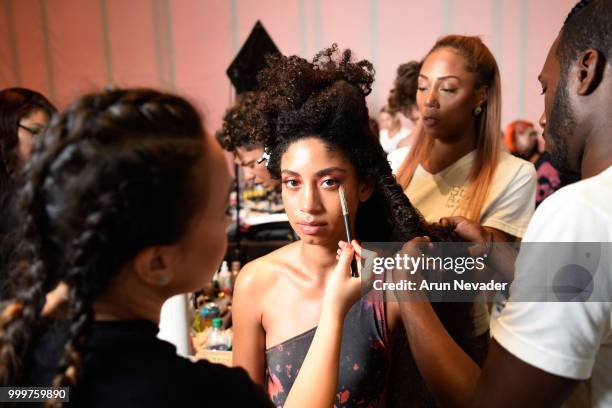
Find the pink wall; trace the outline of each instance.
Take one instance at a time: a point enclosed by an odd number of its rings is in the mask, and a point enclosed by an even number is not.
[[[575,0],[416,0],[408,1],[374,0],[0,0],[0,88],[18,85],[40,90],[62,107],[79,94],[100,89],[109,84],[121,86],[151,86],[184,94],[197,104],[205,115],[208,129],[213,131],[219,127],[222,115],[231,98],[231,88],[225,74],[225,70],[257,19],[261,20],[283,53],[312,57],[316,51],[334,42],[353,49],[358,56],[373,61],[377,71],[375,87],[369,101],[371,108],[377,110],[384,104],[398,65],[403,62],[422,57],[437,37],[450,32],[482,36],[498,59],[502,75],[504,124],[520,116],[537,122],[543,104],[536,79],[548,49]]]

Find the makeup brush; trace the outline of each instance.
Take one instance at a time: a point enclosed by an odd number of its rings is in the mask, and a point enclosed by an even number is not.
[[[349,213],[343,186],[339,186],[339,194],[342,211],[343,218],[347,243],[350,244],[353,238],[350,227],[350,222]],[[359,277],[359,273],[357,268],[357,264],[354,256],[351,262],[351,277]]]

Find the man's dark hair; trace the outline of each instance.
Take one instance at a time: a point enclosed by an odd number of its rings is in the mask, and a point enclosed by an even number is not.
[[[610,23],[612,20],[612,0],[580,0],[573,8],[568,15],[561,30],[561,35],[557,53],[561,66],[562,71],[565,75],[569,69],[570,64],[575,60],[580,52],[590,48],[592,48],[602,53],[606,61],[612,62],[612,35],[610,32]]]
[[[216,137],[223,148],[228,151],[232,152],[241,147],[249,151],[263,146],[258,140],[260,140],[255,133],[255,129],[251,116],[258,99],[258,94],[255,92],[247,92],[240,95],[235,103],[225,114],[222,129],[217,132]]]

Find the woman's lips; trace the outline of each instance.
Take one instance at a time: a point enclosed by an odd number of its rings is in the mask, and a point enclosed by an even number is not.
[[[321,232],[321,230],[327,225],[324,223],[297,223],[297,226],[304,234],[309,235],[316,235]]]
[[[439,123],[439,119],[435,117],[424,117],[423,120],[423,124],[428,127],[431,127],[435,126]]]

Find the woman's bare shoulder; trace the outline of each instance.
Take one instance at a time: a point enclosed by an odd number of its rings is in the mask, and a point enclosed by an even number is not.
[[[247,263],[240,271],[236,284],[242,287],[247,287],[252,290],[256,290],[264,288],[269,288],[274,279],[278,278],[278,270],[289,267],[296,258],[299,242],[295,242],[284,246],[266,255]]]

